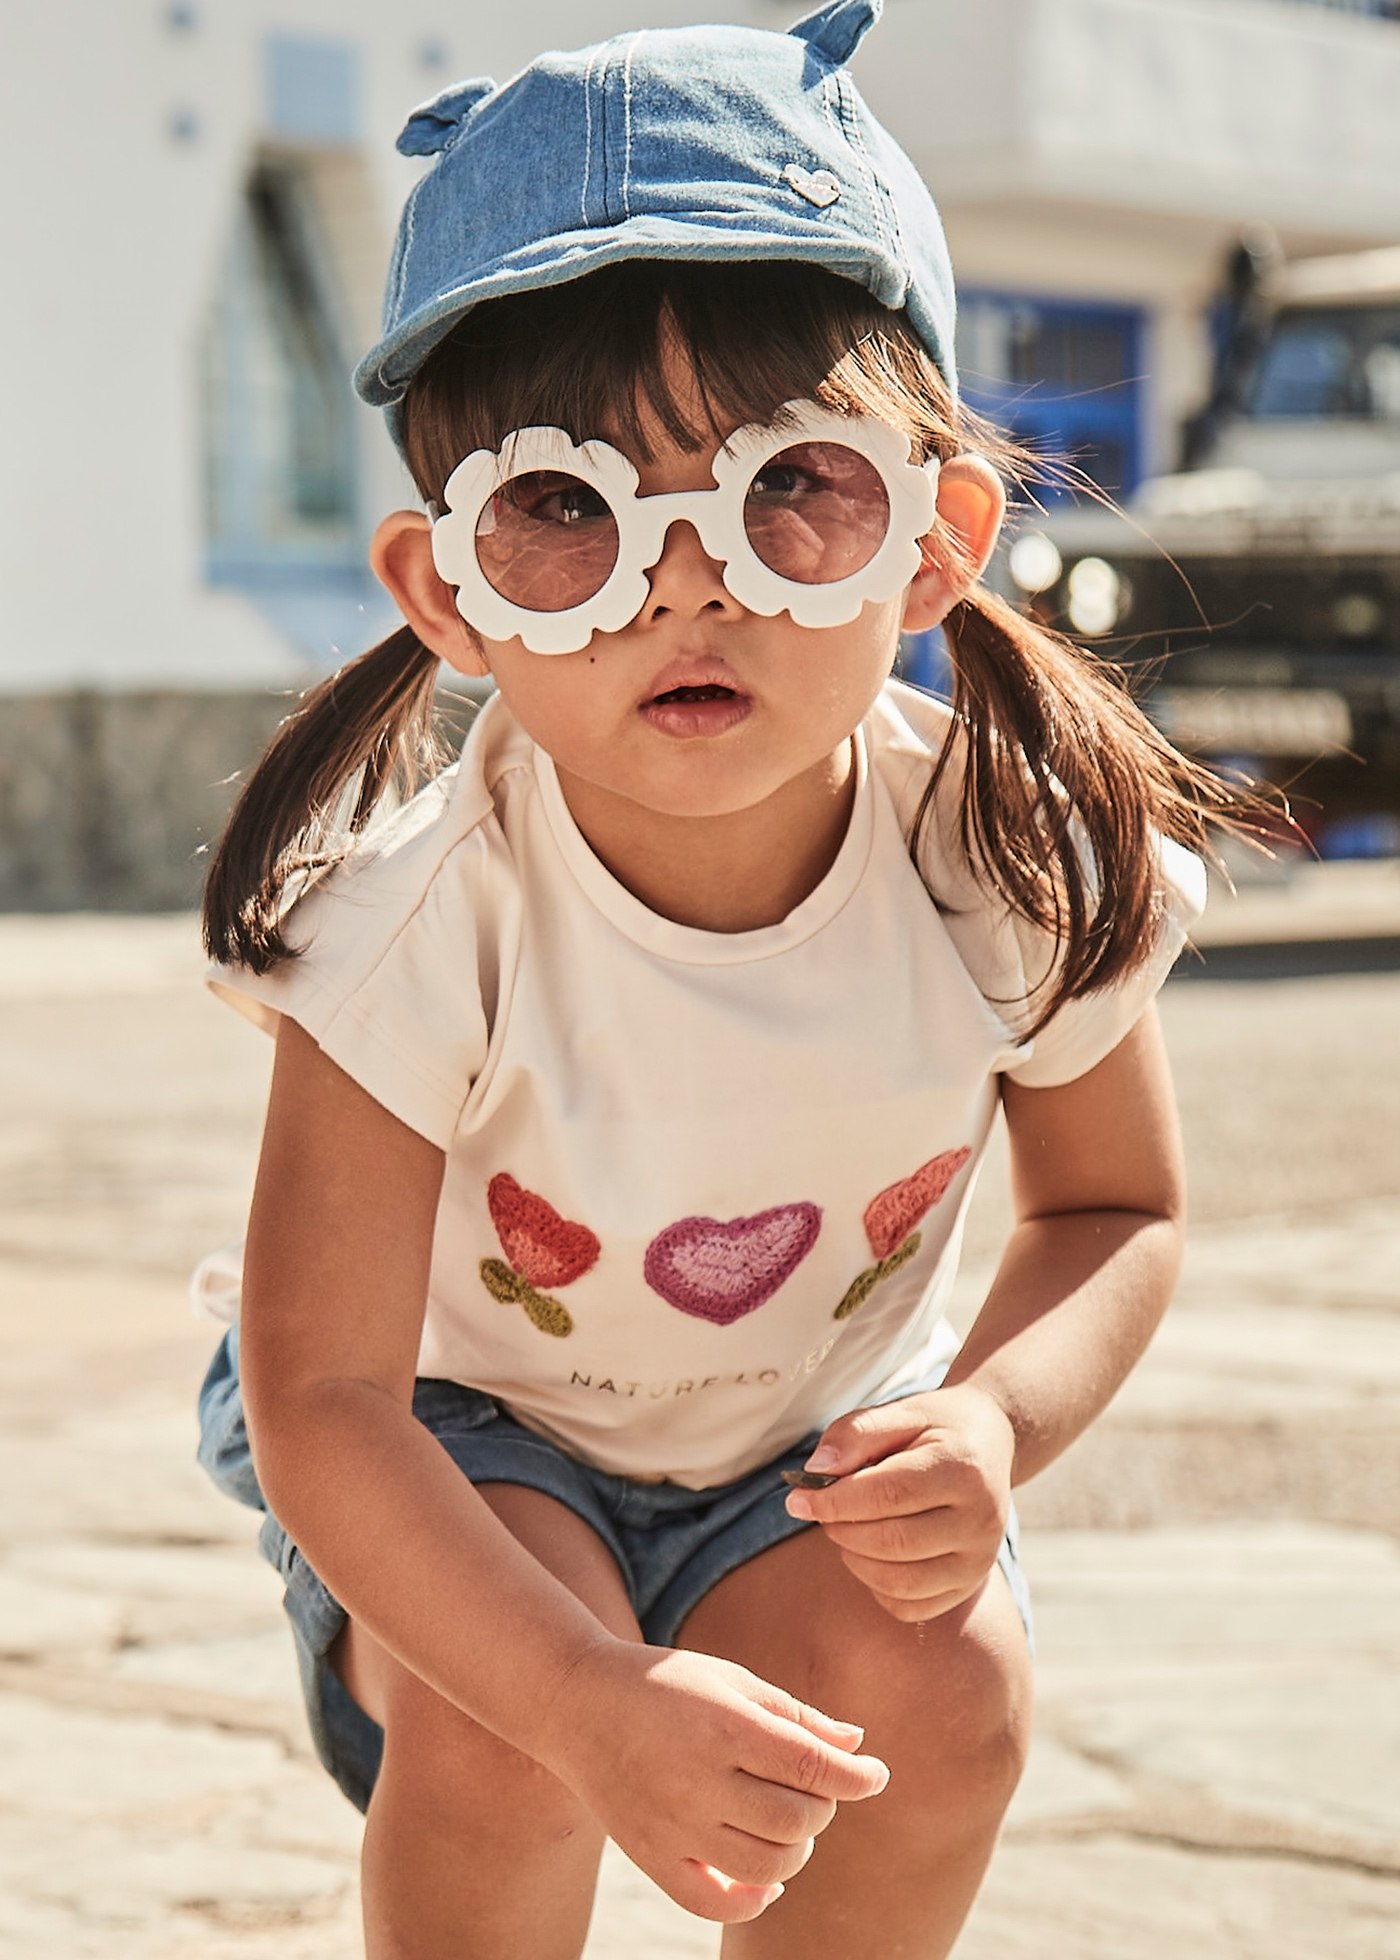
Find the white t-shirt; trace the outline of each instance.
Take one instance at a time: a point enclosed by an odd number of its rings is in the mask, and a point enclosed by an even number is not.
[[[378,1102],[447,1153],[418,1372],[477,1386],[575,1455],[606,1470],[703,1489],[761,1464],[837,1414],[914,1384],[957,1350],[943,1309],[955,1270],[962,1219],[996,1109],[999,1073],[1035,1087],[1068,1082],[1100,1061],[1132,1026],[1168,971],[1204,901],[1204,870],[1191,854],[1164,845],[1161,925],[1149,959],[1125,984],[1069,1005],[1032,1042],[1021,1039],[1026,990],[1052,963],[1048,939],[989,900],[957,848],[956,810],[936,810],[923,856],[937,907],[909,859],[905,836],[952,717],[945,706],[891,682],[857,735],[854,810],[839,855],[817,889],[778,925],[729,935],[699,931],[656,916],[610,876],[573,824],[552,766],[496,698],[479,714],[457,764],[386,822],[292,909],[288,937],[307,951],[266,976],[216,967],[209,984],[268,1031],[288,1013]]]

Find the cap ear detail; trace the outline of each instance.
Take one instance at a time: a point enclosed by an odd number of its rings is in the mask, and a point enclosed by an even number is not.
[[[791,36],[804,40],[836,66],[844,66],[882,12],[883,0],[832,0],[830,4],[800,20],[788,30]]]
[[[453,85],[431,101],[417,108],[407,121],[396,142],[397,151],[406,156],[428,156],[438,154],[449,146],[466,117],[479,102],[496,90],[497,84],[491,77],[480,77]]]

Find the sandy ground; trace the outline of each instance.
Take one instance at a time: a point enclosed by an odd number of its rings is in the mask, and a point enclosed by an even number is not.
[[[1173,982],[1163,1000],[1193,1178],[1196,1225],[1180,1297],[1146,1361],[1098,1427],[1021,1496],[1040,1641],[1038,1742],[958,1960],[1400,1960],[1400,1189],[1400,974],[1364,973],[1294,979]],[[340,1960],[359,1951],[354,1880],[358,1820],[315,1765],[304,1737],[274,1579],[252,1552],[250,1520],[207,1489],[192,1462],[192,1399],[213,1335],[186,1315],[184,1275],[206,1248],[237,1235],[248,1197],[269,1053],[265,1041],[201,995],[190,923],[172,919],[0,921],[0,1474],[11,1497],[0,1526],[0,1952],[12,1960]],[[587,1960],[698,1960],[718,1953],[717,1931],[680,1913],[621,1859],[608,1856]],[[960,1299],[967,1313],[989,1269],[1006,1204],[994,1161],[979,1200]],[[1363,911],[1390,921],[1395,888],[1370,881]],[[1336,912],[1335,882],[1316,909]]]

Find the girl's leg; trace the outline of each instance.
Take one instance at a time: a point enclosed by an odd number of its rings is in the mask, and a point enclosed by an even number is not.
[[[551,1774],[442,1700],[352,1623],[332,1654],[347,1690],[386,1731],[383,1761],[369,1808],[361,1863],[366,1960],[577,1960],[586,1936],[604,1835],[589,1813]],[[540,1492],[504,1484],[481,1484],[481,1494],[522,1543],[620,1636],[641,1639],[617,1565],[596,1534],[568,1508]]]
[[[940,1960],[948,1954],[977,1893],[1028,1749],[1032,1704],[1031,1664],[1026,1636],[1004,1577],[996,1568],[975,1600],[919,1627],[894,1621],[849,1573],[819,1528],[779,1543],[727,1576],[685,1620],[678,1644],[731,1658],[836,1717],[866,1726],[865,1747],[890,1764],[891,1782],[878,1798],[842,1806],[805,1868],[759,1920],[725,1930],[724,1960]]]

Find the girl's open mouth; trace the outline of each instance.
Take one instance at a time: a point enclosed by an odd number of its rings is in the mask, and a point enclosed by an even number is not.
[[[678,685],[660,692],[642,704],[639,711],[654,729],[673,738],[690,739],[724,733],[747,717],[753,706],[751,698],[721,683],[711,682]]]
[[[674,687],[656,696],[650,705],[687,701],[732,700],[737,698],[734,690],[719,684]]]

